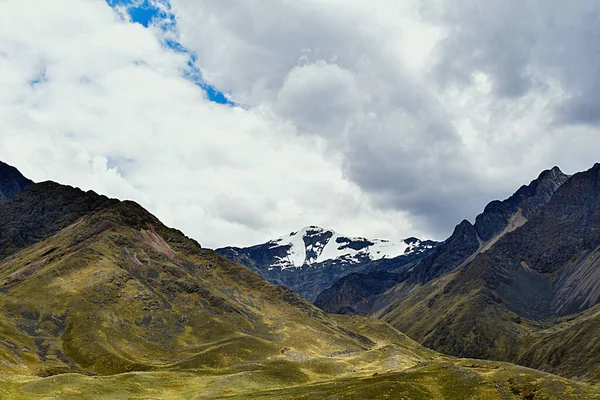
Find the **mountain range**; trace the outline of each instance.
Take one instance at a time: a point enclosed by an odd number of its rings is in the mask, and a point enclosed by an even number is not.
[[[367,314],[389,306],[384,293],[393,287],[395,298],[401,298],[422,285],[462,266],[478,255],[492,247],[501,237],[525,224],[538,210],[548,202],[554,193],[569,178],[557,167],[541,172],[538,178],[520,188],[511,196],[503,201],[492,201],[485,207],[484,211],[475,218],[475,223],[464,220],[456,226],[451,236],[437,247],[414,267],[394,276],[381,276],[375,272],[367,274],[364,279],[356,279],[352,277],[337,282],[335,286],[322,293],[315,303],[326,311],[336,313],[347,311]],[[366,291],[360,286],[376,280],[386,281],[378,292]],[[350,296],[357,292],[360,296]],[[348,284],[351,279],[355,284]]]
[[[593,288],[581,283],[593,268],[597,203],[593,196],[599,171],[571,176],[542,207],[538,198],[516,204],[527,223],[501,236],[493,245],[445,273],[433,272],[410,293],[395,297],[384,291],[387,306],[371,317],[328,314],[290,289],[270,283],[256,273],[199,244],[176,229],[168,227],[135,202],[119,200],[53,182],[32,183],[11,167],[0,168],[2,201],[0,205],[0,397],[9,399],[50,398],[181,398],[305,399],[309,398],[504,399],[585,399],[600,398],[593,366],[585,374],[574,374],[569,362],[577,354],[587,361],[597,353],[585,354],[587,343],[573,343],[573,355],[560,350],[569,344],[561,329],[579,329],[593,341]],[[396,243],[345,237],[328,230],[312,227],[268,243],[259,251],[275,249],[259,268],[291,272],[325,268],[325,263],[356,267],[383,274],[413,276],[419,265],[438,265],[426,260],[450,242],[439,244],[411,239]],[[448,320],[446,308],[459,303],[478,325],[469,333],[480,335],[482,343],[507,341],[485,330],[489,324],[505,324],[504,316],[523,329],[548,323],[562,340],[548,340],[540,333],[536,353],[525,352],[515,361],[545,360],[543,349],[562,356],[548,361],[562,367],[553,369],[565,376],[577,376],[582,382],[503,362],[458,358],[430,350],[400,332],[399,326],[421,342],[441,348],[439,340],[448,332],[448,343],[479,342],[476,336],[460,337],[460,315]],[[518,296],[527,276],[541,288],[549,275],[558,288],[578,288],[577,295],[567,296],[563,290],[542,288],[533,295],[556,300],[553,307],[538,307],[534,316]],[[549,256],[535,252],[543,247],[521,244],[539,235]],[[404,327],[403,314],[414,323]],[[552,319],[556,313],[564,317],[558,323]],[[580,225],[571,236],[564,232]],[[564,240],[570,252],[558,246]],[[543,192],[537,188],[530,200]],[[574,204],[560,211],[570,200]]]
[[[511,361],[571,377],[599,379],[600,375],[599,307],[600,291],[600,163],[589,170],[575,174],[559,187],[544,206],[519,228],[506,234],[487,250],[480,253],[462,267],[436,281],[432,281],[406,296],[396,296],[391,289],[385,294],[387,307],[374,313],[419,341],[435,349],[455,355]]]
[[[476,219],[474,225],[465,220],[455,228],[454,234],[412,269],[396,275],[380,275],[375,272],[343,278],[316,298],[316,304],[328,312],[370,315],[384,320],[428,347],[451,355],[509,361],[574,378],[597,380],[600,376],[600,344],[598,340],[600,287],[600,164],[588,170],[568,177],[557,168],[545,171],[535,180],[504,201],[493,201]]]
[[[430,252],[439,243],[432,241],[422,241],[413,237],[398,241],[375,239],[371,240],[360,237],[350,237],[338,234],[334,231],[315,226],[310,226],[269,242],[245,248],[227,247],[215,250],[220,254],[239,264],[243,265],[273,283],[285,286],[311,301],[315,300],[319,294],[341,278],[350,274],[366,270],[389,271],[398,271],[412,266]]]
[[[596,380],[600,378],[600,344],[597,333],[600,320],[600,202],[599,164],[589,170],[569,177],[557,167],[544,171],[534,180],[503,201],[491,201],[475,219],[474,223],[465,220],[458,224],[449,238],[441,243],[428,242],[427,248],[411,257],[410,262],[403,256],[378,261],[368,260],[357,262],[341,276],[325,280],[330,285],[314,298],[314,292],[307,297],[302,285],[312,285],[313,276],[301,270],[294,271],[297,276],[303,276],[299,282],[264,276],[297,291],[328,313],[364,315],[382,319],[427,347],[456,356],[509,361],[563,375],[571,378]],[[252,259],[253,252],[245,252],[244,257]],[[386,268],[392,261],[398,268]]]

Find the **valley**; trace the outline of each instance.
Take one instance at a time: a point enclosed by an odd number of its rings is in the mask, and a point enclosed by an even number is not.
[[[448,274],[431,273],[430,278],[395,303],[393,296],[372,316],[328,314],[288,288],[271,284],[252,271],[199,244],[180,231],[163,225],[156,217],[134,202],[118,200],[49,181],[30,185],[0,202],[0,397],[14,399],[92,399],[96,398],[249,399],[365,398],[446,399],[600,399],[593,340],[581,341],[581,336],[594,331],[600,314],[593,307],[577,318],[564,317],[561,324],[542,327],[543,320],[515,322],[516,305],[488,304],[496,296],[478,286],[482,279],[467,275],[499,246],[522,229],[506,234],[472,261]],[[387,243],[340,236],[335,245],[349,248],[330,260],[359,267],[342,280],[363,273],[387,275],[396,286],[399,276],[413,276],[418,265],[440,265],[440,256],[450,244],[407,239],[391,250]],[[477,321],[475,332],[457,331],[461,318],[483,318],[478,313],[483,303],[489,321],[502,335],[486,334],[486,325]],[[336,234],[313,226],[303,231],[303,243],[315,238],[311,248],[327,248],[317,243]],[[573,262],[573,277],[594,263],[582,246]],[[544,372],[509,363],[477,359],[481,355],[499,359],[513,357],[515,362],[555,373]],[[562,296],[556,308],[590,303]],[[517,329],[529,345],[524,352],[511,332]],[[448,319],[448,303],[453,302],[456,315]],[[587,362],[577,364],[574,359],[588,353]],[[384,299],[395,291],[382,287]],[[302,272],[297,265],[280,269]],[[455,346],[470,350],[458,355]],[[325,268],[326,260],[310,268]],[[591,286],[584,286],[585,293],[594,293]]]

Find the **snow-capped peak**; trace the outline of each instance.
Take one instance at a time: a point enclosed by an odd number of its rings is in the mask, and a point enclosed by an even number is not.
[[[350,237],[341,235],[332,230],[327,230],[317,226],[309,226],[268,243],[269,248],[282,247],[289,247],[286,256],[278,258],[272,267],[279,267],[283,269],[315,264],[331,260],[338,260],[345,263],[358,263],[363,261],[397,257],[423,251],[433,246],[429,244],[422,246],[420,239],[412,238],[399,241],[393,241],[377,239],[371,240],[360,237]]]

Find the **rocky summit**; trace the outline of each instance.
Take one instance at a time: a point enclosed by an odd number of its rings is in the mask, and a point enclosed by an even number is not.
[[[368,274],[343,278],[319,296],[316,302],[325,311],[367,315],[382,319],[426,346],[441,352],[457,356],[508,361],[577,379],[596,381],[600,379],[598,330],[600,326],[600,263],[598,255],[600,242],[600,163],[587,170],[569,177],[556,168],[544,172],[530,184],[522,187],[507,200],[491,202],[472,224],[465,220],[459,224],[450,238],[438,246],[413,268],[395,275]]]
[[[538,178],[520,188],[511,196],[503,201],[492,201],[487,205],[482,213],[477,216],[474,223],[464,220],[456,226],[451,236],[428,253],[412,267],[397,272],[394,276],[377,274],[367,271],[364,279],[348,277],[348,281],[341,280],[320,295],[315,303],[328,312],[340,313],[347,312],[366,314],[388,307],[389,303],[397,301],[424,284],[456,269],[494,245],[499,238],[523,225],[531,218],[548,202],[559,187],[570,178],[557,167],[541,172]],[[385,294],[389,289],[393,294]],[[375,284],[378,279],[381,283]],[[363,286],[368,285],[371,289]]]
[[[379,312],[379,316],[423,343],[446,353],[507,360],[571,377],[599,379],[600,373],[597,361],[600,357],[598,341],[600,269],[597,254],[599,245],[600,164],[588,170],[570,177],[535,215],[521,227],[499,239],[492,247],[478,255],[459,270],[421,288],[402,300],[391,301],[388,308]]]
[[[25,177],[15,168],[5,163],[0,161],[0,203],[10,199],[24,189],[32,185],[32,181]]]
[[[315,226],[310,226],[268,242],[246,248],[228,247],[215,250],[220,254],[254,271],[270,282],[288,287],[313,302],[321,292],[343,277],[361,271],[395,271],[408,268],[434,249],[438,243],[430,240],[421,240],[413,237],[396,241],[345,236],[334,231]]]

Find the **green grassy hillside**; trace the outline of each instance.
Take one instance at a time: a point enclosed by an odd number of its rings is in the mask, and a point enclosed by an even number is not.
[[[435,399],[476,400],[495,400],[524,399],[529,400],[600,399],[600,389],[534,370],[503,363],[475,360],[449,359],[422,362],[417,366],[399,371],[390,371],[366,375],[334,376],[299,383],[278,364],[265,364],[238,370],[226,369],[217,374],[202,374],[186,371],[134,372],[108,376],[88,376],[77,374],[67,374],[44,378],[16,375],[0,375],[0,394],[2,398],[19,399],[251,399],[388,399],[423,400]]]
[[[534,321],[520,316],[505,305],[501,297],[488,289],[482,279],[476,276],[477,271],[466,270],[447,275],[422,287],[400,302],[393,304],[376,315],[424,345],[446,354],[508,361],[554,373],[565,377],[594,382],[600,381],[600,311],[600,304],[584,312],[565,317]]]
[[[136,204],[118,202],[84,216],[48,237],[9,256],[0,262],[0,331],[5,339],[0,350],[4,360],[4,369],[43,376],[67,372],[105,374],[179,367],[219,369],[255,360],[286,359],[364,350],[371,344],[366,338],[349,332],[309,303],[286,289],[269,284],[256,275],[209,250],[205,250],[179,232],[166,227]]]

